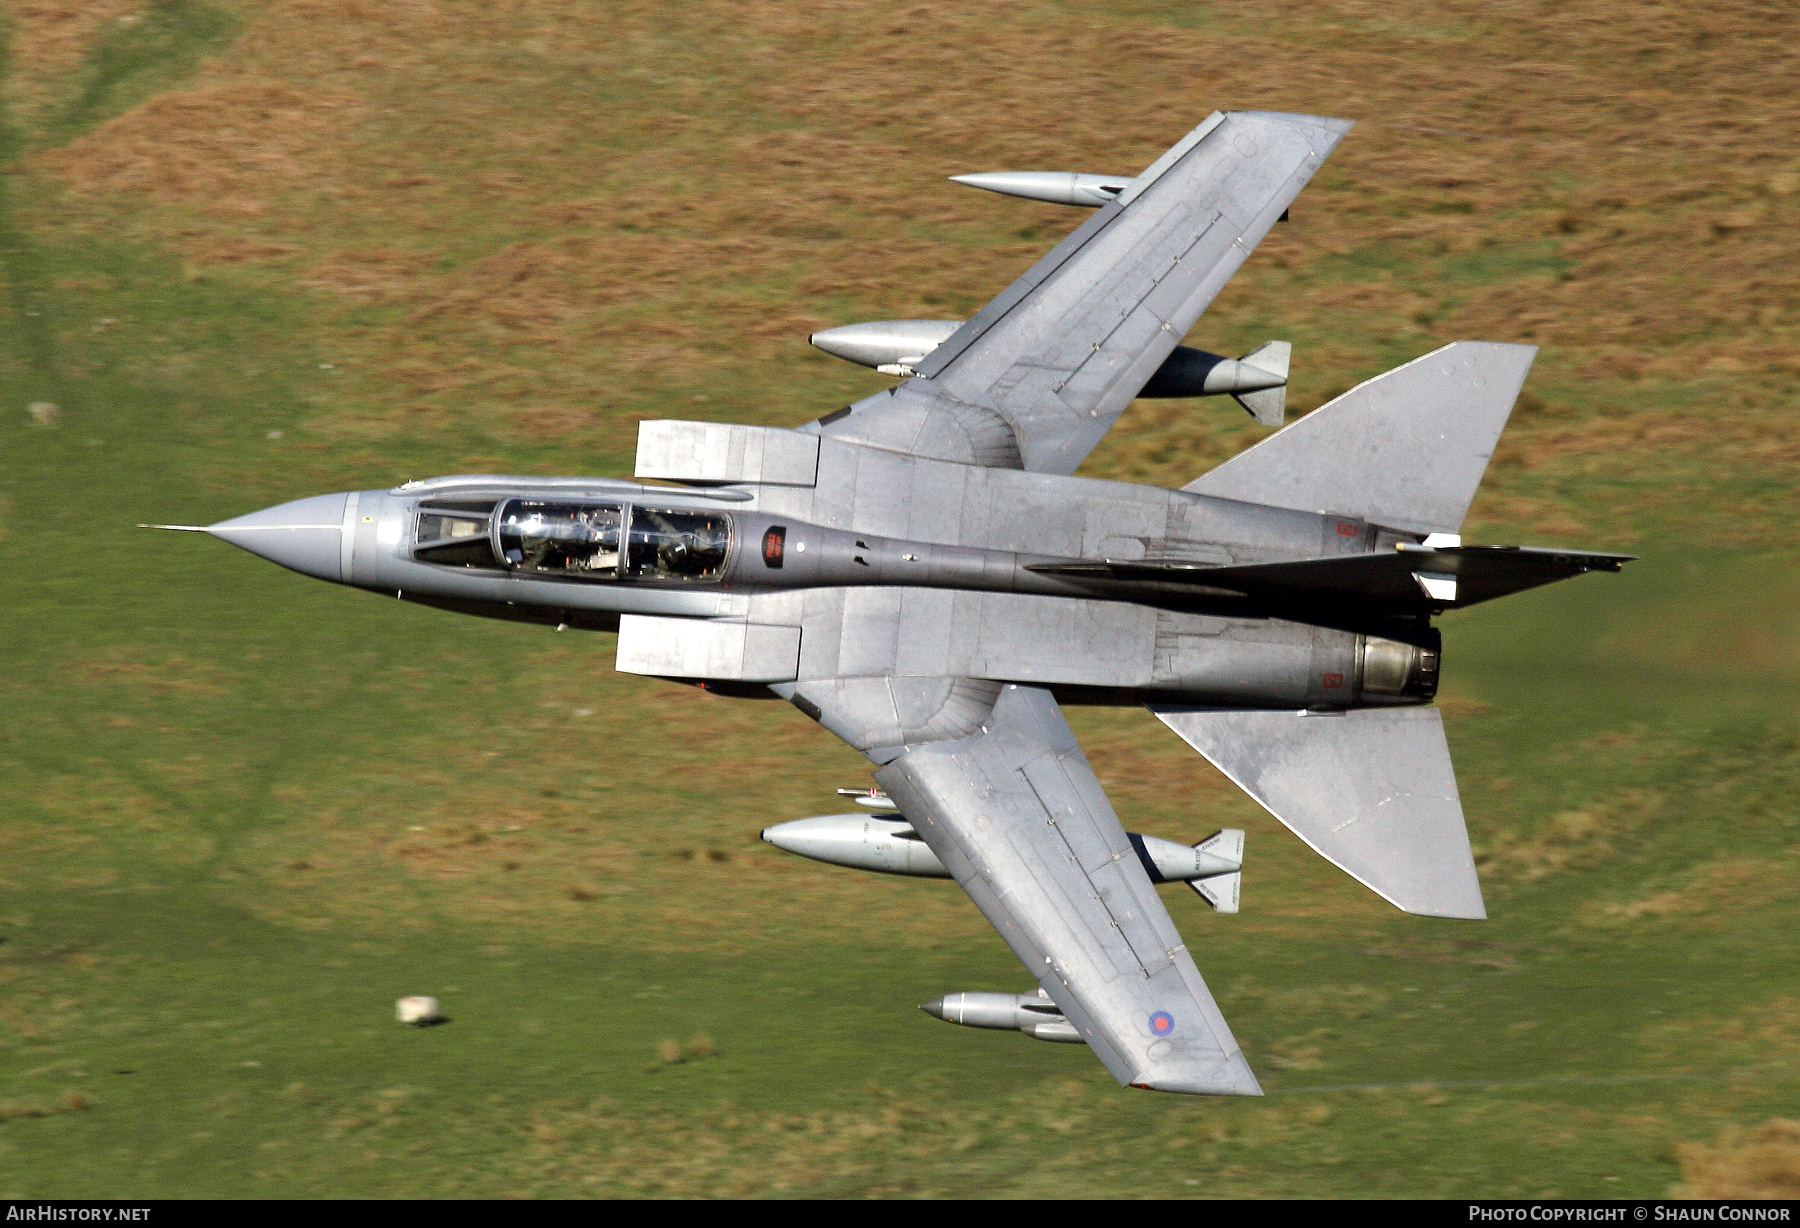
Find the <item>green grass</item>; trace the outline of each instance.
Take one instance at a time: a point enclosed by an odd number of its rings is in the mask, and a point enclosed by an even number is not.
[[[608,642],[440,615],[301,580],[209,541],[131,530],[138,519],[204,520],[307,491],[391,479],[352,457],[313,451],[292,471],[267,432],[317,396],[327,377],[281,341],[279,309],[242,300],[227,284],[166,282],[122,256],[86,253],[108,267],[119,330],[83,334],[94,304],[46,294],[44,334],[106,349],[55,385],[69,412],[53,430],[6,422],[9,597],[0,624],[14,654],[4,691],[6,831],[7,1104],[42,1114],[0,1121],[0,1192],[21,1197],[706,1193],[1004,1196],[1660,1194],[1674,1179],[1673,1143],[1793,1109],[1795,1034],[1757,1045],[1727,1038],[1788,983],[1792,892],[1610,926],[1583,923],[1581,909],[1681,888],[1692,869],[1728,854],[1790,868],[1796,844],[1791,639],[1735,666],[1704,651],[1754,634],[1767,609],[1739,595],[1787,560],[1677,552],[1449,619],[1449,692],[1490,706],[1456,713],[1456,747],[1478,843],[1631,793],[1646,808],[1559,872],[1528,882],[1491,877],[1494,920],[1478,927],[1391,914],[1241,803],[1196,815],[1181,793],[1120,803],[1134,825],[1192,838],[1233,817],[1254,827],[1246,914],[1218,919],[1174,892],[1170,901],[1269,1088],[1488,1079],[1527,1086],[1291,1092],[1251,1105],[1119,1093],[1081,1050],[943,1027],[912,1008],[943,990],[1020,984],[1009,955],[974,919],[940,938],[905,926],[909,909],[966,910],[945,884],[875,879],[804,863],[775,883],[734,869],[781,859],[751,842],[767,821],[825,809],[864,769],[784,706],[707,702],[650,710],[656,684],[607,675]],[[492,911],[505,875],[434,880],[379,860],[338,865],[331,887],[297,886],[281,867],[360,823],[400,830],[423,809],[487,823],[496,786],[529,801],[549,787],[632,849],[616,886],[640,876],[693,899],[695,952],[633,920],[630,897],[604,919],[567,919],[554,870],[510,913]],[[1186,753],[1140,715],[1077,713],[1103,772],[1120,740],[1167,765]],[[821,895],[817,924],[785,929],[752,919],[772,890]],[[454,1022],[420,1032],[390,1022],[391,1000],[410,991],[441,995]],[[196,490],[195,471],[260,472],[242,496]],[[668,1066],[656,1046],[706,1034],[718,1055]],[[4,386],[9,404],[45,394],[24,362]],[[854,914],[864,898],[901,913],[873,931]],[[677,846],[728,850],[729,867],[679,859]],[[1755,1073],[1750,1081],[1661,1082],[1668,1073]],[[177,335],[188,364],[147,381]],[[1531,1083],[1534,1079],[1620,1075],[1642,1083]],[[257,392],[229,394],[249,361]]]
[[[235,28],[231,15],[217,7],[188,0],[154,0],[142,12],[126,15],[126,23],[114,22],[89,51],[79,77],[79,92],[44,127],[51,140],[66,140],[189,75],[203,55],[221,49]]]
[[[0,1197],[628,1196],[755,1197],[1661,1196],[1678,1178],[1678,1146],[1800,1110],[1800,1013],[1792,992],[1800,790],[1792,548],[1733,508],[1784,499],[1783,471],[1677,453],[1588,451],[1496,466],[1496,488],[1593,522],[1561,534],[1607,549],[1614,529],[1641,541],[1642,562],[1446,618],[1446,710],[1493,919],[1478,925],[1403,917],[1321,862],[1142,712],[1077,710],[1071,718],[1130,827],[1190,841],[1226,823],[1251,829],[1244,913],[1220,918],[1171,888],[1166,899],[1270,1094],[1261,1101],[1206,1101],[1120,1091],[1082,1048],[944,1026],[913,1008],[945,990],[1025,987],[1017,964],[950,884],[866,876],[785,857],[755,840],[767,823],[837,808],[832,787],[865,783],[867,764],[784,705],[726,701],[610,672],[611,639],[450,616],[304,580],[210,540],[135,530],[137,521],[207,522],[291,497],[468,468],[625,472],[633,418],[677,414],[792,422],[875,387],[874,378],[789,347],[597,385],[571,354],[494,331],[495,348],[600,402],[593,431],[566,437],[509,429],[482,387],[404,411],[366,337],[404,321],[407,304],[346,306],[274,266],[187,261],[176,243],[108,227],[42,173],[0,176],[0,255],[10,319],[0,335],[0,637],[9,647],[0,698]],[[1299,301],[1382,270],[1445,293],[1558,271],[1556,253],[1535,238],[1458,254],[1406,239],[1304,270],[1251,266],[1259,295],[1295,294],[1298,332],[1266,297],[1223,303],[1218,328],[1243,349],[1275,334],[1356,354],[1307,372],[1313,395],[1427,349],[1426,326]],[[52,145],[179,80],[234,27],[210,7],[170,4],[100,43],[17,147]],[[679,105],[705,117],[772,104],[671,35],[630,79],[546,68],[547,89],[626,118]],[[1570,374],[1552,351],[1528,425],[1590,419],[1623,393],[1700,417],[1743,390],[1729,375],[1611,383]],[[1227,407],[1134,409],[1172,415],[1140,454],[1126,428],[1097,463],[1118,472],[1192,472],[1249,438]],[[445,276],[538,233],[539,219],[446,198]],[[804,254],[690,310],[705,325],[755,301],[786,311]],[[919,234],[978,253],[1024,241],[1008,221],[918,222]],[[409,243],[434,206],[343,221],[345,243]],[[395,997],[439,995],[453,1021],[421,1031],[391,1021]],[[453,131],[463,100],[451,91],[404,114],[423,131]],[[1532,541],[1537,515],[1496,504],[1486,523]],[[624,127],[582,139],[629,153],[643,137]],[[825,294],[832,311],[866,312],[870,289]],[[47,399],[63,409],[55,427],[30,426],[23,407]],[[951,285],[919,289],[963,310],[977,301]],[[1141,5],[1142,24],[1184,20],[1165,5]]]

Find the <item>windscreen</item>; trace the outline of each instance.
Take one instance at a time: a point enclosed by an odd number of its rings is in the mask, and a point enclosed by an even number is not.
[[[490,547],[489,518],[493,505],[492,501],[445,501],[429,501],[421,505],[417,523],[415,558],[433,564],[491,569],[499,565]]]
[[[725,514],[661,509],[636,506],[632,508],[626,573],[632,578],[701,581],[716,579],[724,570],[731,538],[731,519]]]
[[[614,579],[618,574],[622,509],[619,504],[606,504],[514,499],[503,504],[499,516],[499,538],[504,561],[514,569],[594,579]]]

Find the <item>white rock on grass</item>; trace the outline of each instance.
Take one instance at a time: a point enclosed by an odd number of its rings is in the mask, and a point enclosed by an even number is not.
[[[61,415],[61,409],[57,404],[49,402],[33,402],[26,407],[33,424],[40,426],[51,426],[57,423]]]
[[[417,1027],[428,1026],[445,1021],[438,1000],[429,996],[408,996],[400,998],[397,1002],[397,1020],[404,1024]]]

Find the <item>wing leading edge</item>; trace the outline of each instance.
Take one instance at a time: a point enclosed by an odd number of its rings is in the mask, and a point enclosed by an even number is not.
[[[1072,473],[1186,333],[1352,125],[1347,120],[1277,112],[1228,112],[1214,113],[943,343],[916,367],[920,375],[809,428],[853,442],[961,462],[1063,474]]]
[[[1050,692],[1039,688],[1007,685],[982,731],[970,737],[915,746],[877,771],[875,778],[1119,1082],[1137,1087],[1195,1094],[1260,1095],[1259,1086]]]

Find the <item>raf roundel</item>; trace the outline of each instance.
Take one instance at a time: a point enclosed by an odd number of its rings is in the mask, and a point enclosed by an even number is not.
[[[1161,1037],[1169,1035],[1174,1029],[1175,1022],[1171,1014],[1165,1011],[1158,1011],[1149,1016],[1149,1026],[1154,1035]]]

